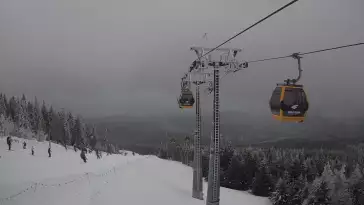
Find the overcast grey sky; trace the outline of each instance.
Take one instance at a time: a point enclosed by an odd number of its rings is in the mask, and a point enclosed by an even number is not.
[[[195,58],[195,54],[188,49],[191,45],[214,46],[255,22],[274,10],[289,2],[289,0],[125,0],[31,0],[1,0],[0,5],[0,90],[10,95],[20,95],[24,93],[29,97],[37,96],[59,108],[64,107],[85,116],[110,115],[128,113],[168,113],[179,112],[176,102],[176,97],[179,93],[180,78]],[[233,40],[228,46],[243,48],[240,59],[248,60],[285,55],[299,51],[303,52],[364,41],[364,0],[301,0],[300,1],[247,33]],[[307,56],[302,61],[304,71],[302,83],[306,86],[311,105],[310,111],[324,115],[338,115],[363,114],[364,62],[364,46]],[[297,74],[296,62],[290,59],[280,60],[253,64],[246,70],[224,78],[221,90],[222,101],[221,108],[227,110],[239,110],[252,113],[269,113],[268,100],[276,82]],[[210,97],[203,100],[206,111],[211,108]],[[208,32],[208,40],[201,39],[204,32]]]

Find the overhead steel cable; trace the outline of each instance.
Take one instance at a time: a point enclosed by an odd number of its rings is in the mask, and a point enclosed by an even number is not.
[[[286,56],[279,57],[269,58],[257,60],[251,61],[246,61],[249,63],[259,62],[273,60],[287,58],[292,56],[290,55]]]
[[[335,50],[342,48],[352,47],[362,45],[364,45],[364,43],[360,42],[361,43],[352,44],[341,46],[330,48],[317,50],[303,53],[296,53],[300,56],[316,53],[328,51]],[[280,59],[288,58],[292,57],[292,55],[288,55],[286,56],[276,57],[272,58],[260,59],[259,60],[247,61],[247,63],[252,63],[266,61]]]
[[[270,14],[252,25],[240,32],[235,35],[217,46],[212,49],[206,53],[195,60],[196,61],[200,59],[217,49],[223,45],[227,43],[233,39],[249,30],[254,27],[271,17],[276,14],[288,7],[297,2],[299,0],[294,0],[275,11]]]
[[[327,51],[334,50],[342,48],[351,47],[362,45],[364,45],[364,43],[360,42],[362,43],[351,44],[343,46],[336,47],[332,48],[325,49],[313,51],[304,53],[300,53],[299,55],[301,55],[301,56],[309,54],[322,52]]]
[[[262,59],[250,61],[248,61],[244,62],[249,64],[251,63],[267,61],[281,59],[288,58],[292,58],[294,54],[295,55],[301,56],[316,53],[328,51],[335,50],[342,48],[352,47],[362,45],[364,45],[364,43],[360,42],[360,43],[351,44],[347,45],[330,48],[317,50],[303,53],[296,53],[289,55],[277,57]],[[219,79],[221,80],[230,73],[225,73],[226,74]],[[209,88],[208,87],[208,91],[210,94],[213,90]],[[238,70],[232,72],[234,73],[241,70],[242,69],[238,69]]]

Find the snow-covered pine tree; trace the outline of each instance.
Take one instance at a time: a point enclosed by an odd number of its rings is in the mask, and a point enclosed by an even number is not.
[[[63,109],[60,113],[60,119],[62,123],[63,127],[62,125],[62,141],[63,145],[65,145],[69,144],[70,138],[70,130],[68,122],[68,117]]]
[[[0,115],[4,115],[2,116],[6,117],[6,105],[4,99],[4,95],[2,94],[0,94]]]
[[[361,180],[351,186],[349,190],[351,198],[352,198],[353,205],[362,205],[364,201],[364,178],[361,179]]]
[[[2,113],[0,116],[0,136],[5,136],[7,134],[6,131],[7,127],[6,129],[5,117]]]
[[[11,99],[10,97],[9,104],[9,113],[10,119],[15,123],[13,124],[17,123],[16,121],[18,120],[16,115],[17,109],[17,105],[18,107],[16,99],[14,96]]]
[[[258,172],[258,163],[256,159],[253,156],[250,150],[245,150],[242,154],[243,168],[245,177],[247,186],[249,187],[247,188],[252,188],[253,184],[253,180],[255,176],[256,172]]]
[[[66,145],[70,144],[71,136],[71,131],[69,123],[67,114],[64,115],[65,118],[63,120],[63,124],[64,136],[64,140],[63,140],[65,145]]]
[[[9,103],[5,94],[3,94],[3,99],[5,106],[6,110],[6,114],[5,118],[9,119],[10,117],[10,107]]]
[[[245,183],[246,179],[245,181],[243,174],[245,173],[241,171],[242,164],[240,159],[239,156],[235,155],[234,155],[232,156],[227,169],[224,173],[225,173],[222,179],[226,185],[226,187],[239,190],[246,190],[249,188],[248,187]]]
[[[262,196],[266,197],[270,195],[270,194],[273,190],[273,186],[270,174],[268,172],[266,167],[264,166],[265,167],[261,167],[257,173],[253,181],[252,189],[252,193],[257,196]]]
[[[12,130],[11,129],[11,134],[18,137],[27,138],[29,138],[33,135],[29,129],[28,131],[29,125],[27,110],[27,105],[26,100],[24,94],[22,98],[23,99],[15,98],[16,97],[11,98],[11,105],[9,106],[11,110],[11,114],[14,124],[14,126]]]
[[[88,147],[89,142],[90,144],[89,139],[86,134],[87,134],[87,130],[86,132],[87,127],[86,123],[81,119],[81,141],[82,147]]]
[[[73,136],[74,132],[74,127],[75,121],[73,116],[71,112],[69,112],[67,116],[67,121],[69,128],[69,143],[70,145],[74,145],[74,140],[73,142],[74,138]]]
[[[317,178],[313,183],[311,189],[310,195],[309,195],[307,200],[302,204],[305,205],[330,205],[331,203],[331,198],[329,197],[329,193],[330,189],[328,187],[326,182],[321,178]]]
[[[328,194],[329,198],[332,198],[335,192],[335,176],[332,170],[331,165],[329,162],[327,162],[322,173],[322,179],[326,182],[326,186],[327,186],[329,190]]]
[[[42,130],[47,134],[49,133],[49,126],[50,124],[48,114],[49,116],[49,113],[44,101],[43,100],[42,109],[41,107],[41,112],[43,120],[44,121]]]
[[[350,194],[348,181],[346,178],[345,170],[346,172],[345,166],[347,165],[343,164],[342,163],[340,170],[335,169],[334,173],[335,177],[334,182],[335,187],[333,196],[331,198],[332,204],[343,205],[352,205],[353,200]],[[336,162],[335,162],[336,164],[338,163]]]
[[[289,192],[291,197],[290,198],[291,204],[302,204],[304,200],[308,195],[307,185],[308,185],[306,178],[304,178],[302,174],[296,179],[295,179],[289,184],[290,192]]]
[[[287,183],[291,181],[290,173],[286,170],[283,172],[283,178]]]
[[[6,105],[5,103],[3,94],[0,94],[0,134],[1,136],[5,135],[5,130],[4,126],[6,115],[7,110],[6,109]]]
[[[48,135],[48,139],[50,143],[53,140],[52,125],[53,118],[55,114],[52,106],[50,106],[50,108],[47,114],[47,123],[46,125],[48,133],[47,133]]]
[[[62,114],[54,111],[55,112],[51,115],[52,117],[51,126],[51,130],[52,140],[58,143],[58,144],[62,144],[63,138],[63,123],[61,119],[60,119]]]
[[[28,103],[27,101],[27,108],[28,124],[29,122],[28,126],[29,126],[28,128],[33,132],[34,132],[33,128],[35,123],[36,123],[36,121],[34,115],[34,108],[33,104],[29,101]]]
[[[86,142],[87,146],[89,145],[91,141],[91,137],[93,133],[92,130],[93,130],[92,126],[88,125],[89,124],[84,124],[84,133],[85,131],[84,135],[86,139]]]
[[[289,204],[289,200],[290,196],[286,181],[284,179],[280,178],[279,179],[276,185],[275,191],[271,193],[270,198],[272,205],[285,205]]]
[[[42,126],[43,120],[43,119],[42,115],[40,111],[39,103],[38,102],[37,98],[36,96],[34,100],[33,113],[33,123],[32,128],[33,132],[37,135],[42,131],[43,125]]]
[[[307,200],[309,196],[309,193],[310,183],[307,182],[305,185],[305,188],[304,186],[303,190],[300,191],[300,195],[301,203],[302,205],[305,204],[305,203]]]
[[[317,170],[316,165],[312,159],[310,158],[308,159],[306,159],[307,168],[306,175],[307,181],[311,183],[311,181],[312,183],[318,174],[318,171]]]
[[[28,118],[27,101],[25,95],[23,94],[21,99],[20,102],[20,108],[19,112],[20,116],[20,127],[26,129],[30,128],[29,117]]]
[[[13,106],[14,112],[14,129],[17,133],[21,125],[21,106],[18,98],[14,98],[14,102],[12,106]]]
[[[353,185],[357,183],[363,178],[363,174],[361,172],[360,165],[358,164],[356,164],[355,168],[351,174],[348,180],[349,180],[349,185]]]
[[[90,147],[94,150],[97,143],[97,139],[96,134],[97,136],[96,132],[96,128],[97,127],[93,126],[91,135],[90,139],[91,137],[90,142]]]
[[[81,117],[80,119],[81,125],[81,130],[80,128],[81,132],[80,134],[81,146],[83,147],[87,147],[88,142],[89,143],[86,137],[86,125],[83,121]]]
[[[73,145],[80,146],[82,141],[83,141],[84,134],[83,131],[83,127],[82,122],[80,117],[77,117],[75,121],[75,122],[72,132],[72,137],[71,141]]]
[[[299,179],[297,178],[301,176],[300,175],[304,174],[304,166],[300,161],[298,157],[296,157],[291,164],[289,170],[290,175],[292,180],[297,179]]]
[[[225,175],[227,175],[227,170],[231,161],[231,156],[229,156],[227,148],[222,148],[220,152],[220,165],[221,169],[220,176],[221,186],[228,184],[227,178],[229,178]]]

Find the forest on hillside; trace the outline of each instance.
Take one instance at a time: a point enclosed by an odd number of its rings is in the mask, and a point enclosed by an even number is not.
[[[234,148],[230,144],[226,144],[220,151],[220,185],[231,189],[248,191],[257,196],[269,197],[274,205],[320,205],[324,204],[343,205],[364,205],[364,144],[351,145],[339,150],[329,149],[297,149],[277,148],[273,147],[269,148],[248,147],[242,148]],[[159,148],[158,155],[160,158],[178,161],[191,166],[193,162],[193,148],[187,141],[183,142],[172,141]],[[209,155],[208,147],[204,147],[202,161],[203,177],[208,181]]]
[[[221,186],[238,190],[248,191],[255,195],[269,197],[274,205],[285,205],[289,204],[316,205],[326,204],[343,205],[362,205],[364,201],[364,144],[348,145],[339,149],[317,149],[310,147],[296,149],[272,147],[234,147],[230,141],[221,140],[222,146],[220,153],[221,160],[220,181]],[[41,106],[36,98],[32,101],[28,101],[24,95],[20,98],[14,96],[8,99],[5,94],[0,94],[0,134],[4,135],[8,134],[27,139],[36,139],[40,141],[49,140],[66,146],[70,145],[80,149],[85,148],[96,149],[110,152],[115,151],[114,147],[104,139],[99,139],[95,131],[95,127],[84,122],[81,116],[74,116],[71,112],[57,111],[51,106],[47,107],[44,101]],[[148,146],[148,144],[135,144],[131,150],[140,152],[155,153],[161,158],[179,161],[187,165],[193,165],[193,148],[192,141],[188,136],[183,140],[172,139],[165,143],[161,143],[157,150],[156,146]],[[209,147],[204,145],[202,159],[203,177],[208,181]]]
[[[27,139],[36,139],[40,141],[48,140],[66,146],[73,146],[77,149],[87,148],[100,150],[102,151],[115,152],[115,148],[113,144],[108,143],[106,138],[100,139],[97,136],[96,131],[96,127],[85,123],[81,116],[76,116],[70,112],[67,112],[63,109],[59,111],[55,110],[52,106],[47,107],[44,101],[41,106],[35,96],[34,101],[28,101],[24,94],[21,98],[13,96],[9,99],[7,98],[5,94],[0,94],[0,131],[3,136],[10,134],[9,135]]]

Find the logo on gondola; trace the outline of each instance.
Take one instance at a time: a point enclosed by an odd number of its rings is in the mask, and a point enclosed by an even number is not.
[[[290,107],[295,110],[296,109],[298,108],[298,105],[294,105]]]

